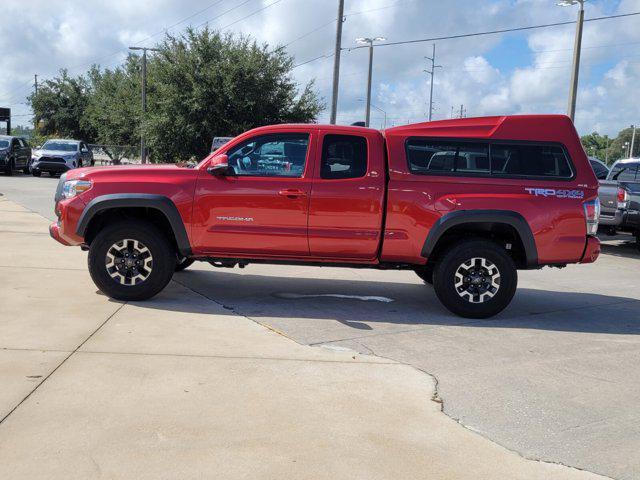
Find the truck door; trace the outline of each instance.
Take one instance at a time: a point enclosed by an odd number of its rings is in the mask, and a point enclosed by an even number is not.
[[[304,257],[309,255],[307,232],[308,207],[311,190],[313,166],[313,135],[307,131],[257,135],[229,148],[225,153],[228,157],[228,164],[235,171],[235,175],[220,177],[211,176],[204,168],[198,178],[195,194],[192,234],[195,251],[204,253],[246,256],[273,256]]]
[[[381,239],[386,172],[383,139],[381,133],[374,131],[363,131],[357,134],[350,130],[333,130],[319,134],[316,156],[318,159],[314,175],[309,214],[309,243],[311,256],[359,261],[376,259]]]

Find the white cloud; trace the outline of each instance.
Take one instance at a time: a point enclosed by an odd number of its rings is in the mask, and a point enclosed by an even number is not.
[[[0,30],[0,103],[11,104],[16,114],[25,114],[24,98],[29,92],[34,72],[44,78],[55,74],[60,67],[77,67],[70,72],[77,75],[94,62],[109,66],[121,62],[130,46],[199,11],[206,10],[171,30],[177,32],[188,24],[198,25],[212,18],[211,26],[220,28],[239,20],[229,31],[250,34],[270,44],[286,44],[298,63],[326,54],[330,56],[294,69],[295,78],[302,83],[316,77],[316,86],[328,105],[330,100],[333,44],[337,1],[317,0],[284,0],[252,16],[248,16],[274,0],[231,1],[171,0],[115,0],[108,2],[93,0],[4,0]],[[452,108],[464,104],[469,116],[529,112],[565,113],[569,85],[574,27],[569,25],[514,34],[492,35],[437,42],[437,60],[444,68],[437,69],[435,79],[435,118],[448,118]],[[355,37],[383,35],[391,42],[576,19],[576,8],[557,8],[551,0],[463,0],[440,2],[423,0],[348,0],[342,41],[345,48],[355,47]],[[637,17],[586,23],[576,124],[581,131],[599,130],[612,134],[631,123],[639,123],[636,92],[640,79],[637,45],[640,40]],[[429,76],[424,72],[432,46],[428,42],[379,48],[375,50],[373,102],[387,112],[389,124],[423,120],[427,109]],[[362,119],[366,84],[367,50],[361,49],[342,52],[339,121],[346,124]],[[640,11],[640,0],[621,0],[615,9],[607,0],[593,0],[587,4],[587,18],[609,14]],[[375,109],[372,113],[374,126],[381,125],[383,114]],[[143,43],[148,46],[162,38],[161,33]],[[326,111],[320,120],[329,119]]]

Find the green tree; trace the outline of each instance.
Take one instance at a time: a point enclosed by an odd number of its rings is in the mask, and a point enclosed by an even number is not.
[[[596,132],[582,136],[581,139],[582,145],[589,156],[595,157],[603,161],[607,158],[607,150],[612,140],[606,135],[602,136]]]
[[[92,142],[104,145],[117,146],[132,146],[138,144],[140,136],[140,64],[137,57],[129,55],[123,65],[111,70],[107,69],[102,72],[98,67],[94,67],[88,72],[89,85],[87,106],[81,123],[89,130],[95,133]],[[120,148],[112,148],[106,151],[117,164],[125,150]]]
[[[249,38],[225,35],[205,29],[199,32],[190,29],[178,37],[167,36],[157,53],[149,61],[148,110],[145,130],[153,161],[170,161],[185,160],[193,156],[201,158],[208,154],[213,136],[236,135],[248,129],[263,125],[287,122],[311,122],[324,107],[313,90],[313,81],[300,90],[290,75],[294,60],[281,47],[273,50]]]
[[[37,93],[31,94],[28,98],[35,117],[38,121],[38,133],[45,136],[54,135],[86,140],[90,141],[93,137],[93,129],[82,120],[87,106],[89,85],[85,76],[70,77],[66,70],[61,70],[59,76],[41,83]]]
[[[621,158],[628,158],[627,152],[629,148],[625,146],[626,141],[631,144],[633,129],[631,128],[627,128],[620,131],[618,135],[611,144],[609,150],[609,158],[611,162]],[[640,155],[640,129],[637,128],[634,148],[634,152],[632,152],[631,157],[636,157]]]

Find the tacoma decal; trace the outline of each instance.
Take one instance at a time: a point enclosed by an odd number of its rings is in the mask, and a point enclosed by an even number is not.
[[[560,198],[565,199],[584,199],[584,191],[580,190],[553,189],[543,188],[525,188],[525,191],[531,195],[535,196],[552,197]]]
[[[255,220],[251,217],[243,217],[223,216],[219,216],[215,217],[219,220],[226,221],[235,221],[248,222],[252,222]]]

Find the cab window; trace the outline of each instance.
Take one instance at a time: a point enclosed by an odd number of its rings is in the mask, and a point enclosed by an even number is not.
[[[227,152],[229,166],[233,168],[237,176],[284,177],[301,178],[305,169],[309,140],[309,134],[299,133],[284,133],[264,135],[252,138],[234,147]]]
[[[348,135],[326,135],[323,141],[323,145],[320,174],[322,179],[346,179],[363,177],[367,171],[367,142],[364,137]]]

